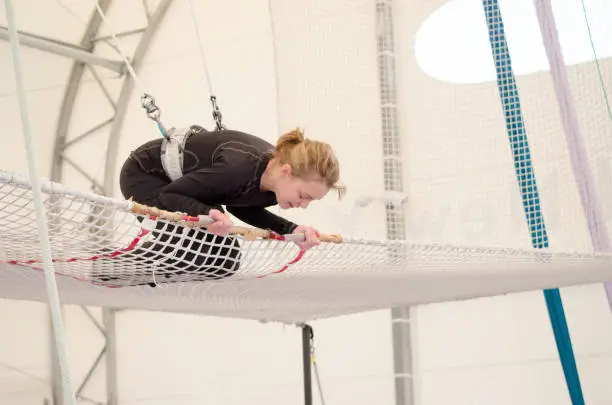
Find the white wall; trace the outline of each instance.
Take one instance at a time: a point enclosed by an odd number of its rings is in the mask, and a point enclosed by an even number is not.
[[[380,126],[375,49],[375,10],[372,0],[273,2],[275,39],[273,43],[267,2],[209,1],[194,2],[214,88],[228,125],[275,140],[279,132],[300,125],[308,135],[331,142],[338,151],[351,195],[344,204],[329,198],[305,212],[290,212],[289,217],[332,231],[350,229],[355,235],[384,236],[384,213],[378,205],[362,212],[356,225],[345,215],[356,195],[382,191]],[[396,18],[400,99],[408,207],[408,233],[412,239],[530,246],[517,193],[495,84],[451,85],[426,76],[414,60],[414,43],[417,29],[440,2],[397,1]],[[302,402],[300,332],[296,327],[189,315],[128,311],[117,314],[117,325],[120,404],[189,405],[202,403],[279,405]],[[460,302],[420,306],[415,312],[418,404],[570,404],[541,292]],[[388,310],[314,322],[319,365],[327,404],[394,404],[390,324]],[[187,1],[177,0],[172,6],[138,76],[145,89],[155,95],[167,125],[212,124],[206,83]],[[545,206],[560,214],[546,217],[553,246],[588,250],[589,245],[566,158],[551,87],[544,74],[520,77],[521,95]],[[41,404],[49,388],[14,368],[48,379],[47,330],[44,304],[2,301],[0,311],[4,333],[0,337],[0,402],[18,405]],[[612,395],[604,377],[610,375],[612,322],[600,285],[562,290],[587,404],[608,404]],[[47,177],[57,116],[70,61],[23,48],[40,171]],[[75,386],[81,381],[103,340],[80,308],[68,307],[65,311]],[[3,169],[26,171],[22,143],[8,150],[9,142],[22,136],[12,79],[0,80],[0,122],[11,137],[3,137],[0,160]],[[80,36],[79,23],[49,1],[43,12],[58,16],[41,21],[18,7],[24,29],[73,41]],[[136,91],[130,103],[121,140],[117,169],[131,148],[158,135],[155,126],[143,116]],[[71,129],[72,137],[112,112],[89,75],[88,85],[82,88]],[[69,155],[101,177],[101,151],[105,148],[104,130]],[[140,2],[122,2],[108,13],[115,31],[143,25]],[[83,394],[104,401],[103,366]],[[8,44],[0,42],[0,77],[11,77]],[[65,171],[65,183],[86,189],[88,185],[71,169]],[[603,118],[585,105],[579,110],[584,123]],[[121,81],[101,70],[115,96]],[[78,12],[88,11],[85,1],[66,2]],[[546,163],[547,155],[559,156],[563,165],[555,167]],[[576,70],[571,79],[596,86]],[[137,41],[121,41],[129,54]]]

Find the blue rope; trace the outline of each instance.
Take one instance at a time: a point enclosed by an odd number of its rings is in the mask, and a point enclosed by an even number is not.
[[[505,117],[507,133],[510,141],[514,162],[515,172],[521,193],[525,215],[531,234],[533,248],[543,249],[549,246],[548,236],[542,214],[540,199],[532,164],[528,141],[524,125],[517,86],[511,64],[511,59],[507,45],[503,21],[499,7],[498,0],[482,0],[489,34],[489,39],[496,69],[497,83]],[[570,397],[573,405],[585,405],[584,400],[568,327],[560,293],[558,289],[544,290],[545,299],[558,351]]]
[[[167,136],[160,122],[156,122],[157,126],[163,137],[166,137]]]

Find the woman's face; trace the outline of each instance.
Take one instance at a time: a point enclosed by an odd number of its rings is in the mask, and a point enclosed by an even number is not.
[[[321,179],[316,177],[305,179],[293,176],[290,165],[284,164],[280,170],[280,175],[277,182],[275,192],[278,204],[282,209],[297,208],[307,208],[312,201],[322,199],[328,193],[329,188]]]

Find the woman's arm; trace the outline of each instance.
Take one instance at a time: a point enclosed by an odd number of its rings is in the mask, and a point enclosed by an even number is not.
[[[169,210],[183,212],[193,216],[202,215],[206,215],[214,206],[201,202],[204,201],[217,201],[222,197],[233,191],[236,187],[232,180],[240,177],[235,173],[230,172],[227,168],[220,165],[213,165],[212,167],[200,169],[189,173],[174,181],[163,189],[160,196],[161,203]]]
[[[237,187],[232,180],[243,177],[242,173],[231,172],[225,167],[218,167],[214,167],[194,171],[176,180],[164,188],[160,197],[162,204],[169,210],[183,212],[193,216],[202,215],[207,215],[211,209],[219,207],[206,204],[201,201],[219,201],[222,197],[232,193]],[[227,211],[242,221],[256,227],[264,229],[270,229],[280,234],[288,234],[293,232],[298,225],[272,213],[263,207],[235,207],[227,206]]]
[[[227,206],[227,211],[242,221],[258,228],[265,229],[269,229],[279,234],[289,234],[293,232],[297,226],[296,224],[273,213],[262,207],[235,207]]]

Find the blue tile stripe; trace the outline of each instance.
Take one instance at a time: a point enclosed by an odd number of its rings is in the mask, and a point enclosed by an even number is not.
[[[546,248],[550,245],[542,213],[539,194],[533,169],[531,156],[520,104],[520,99],[513,71],[498,0],[482,0],[489,34],[489,39],[496,69],[497,83],[506,123],[507,134],[509,139],[514,162],[515,173],[521,193],[525,216],[531,234],[532,246],[536,248]],[[544,290],[545,299],[570,397],[573,405],[581,405],[585,404],[562,301],[559,289]]]

